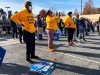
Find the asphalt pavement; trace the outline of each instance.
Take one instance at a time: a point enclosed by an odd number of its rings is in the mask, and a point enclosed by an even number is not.
[[[44,36],[44,40],[41,41],[37,40],[36,41],[36,55],[40,57],[41,59],[39,60],[33,59],[34,63],[36,63],[42,60],[52,60],[50,59],[54,58],[58,59],[54,62],[58,63],[58,65],[55,70],[51,75],[100,75],[100,36],[96,33],[92,34],[89,35],[91,36],[86,36],[86,41],[77,42],[75,46],[71,46],[69,47],[67,43],[67,37],[63,36],[59,38],[61,39],[58,41],[54,41],[55,48],[57,49],[56,51],[52,53],[53,52],[48,52],[47,43],[47,36]],[[25,44],[20,44],[18,39],[12,39],[11,36],[7,35],[6,36],[0,37],[0,46],[1,46],[6,49],[7,52],[6,53],[2,66],[0,66],[0,75],[42,75],[34,71],[32,71],[29,67],[31,64],[25,61],[25,52],[26,52],[25,48]]]

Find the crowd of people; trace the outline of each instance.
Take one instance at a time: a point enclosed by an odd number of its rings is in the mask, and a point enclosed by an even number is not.
[[[8,19],[7,21],[7,13],[2,9],[0,9],[0,25],[3,25],[3,31],[5,31],[10,34],[10,29],[11,31],[10,27],[10,23]],[[1,34],[1,29],[0,32]],[[9,12],[8,13],[9,15]],[[8,17],[9,19],[9,16]],[[2,20],[2,21],[1,22],[1,20]]]
[[[38,40],[43,40],[43,34],[46,33],[47,33],[48,37],[48,51],[52,52],[56,51],[56,48],[54,48],[53,40],[56,35],[58,30],[59,30],[60,36],[68,36],[65,38],[68,38],[68,46],[72,46],[75,45],[76,40],[77,41],[86,41],[85,36],[88,36],[90,32],[94,33],[95,31],[95,26],[97,26],[97,31],[100,32],[99,30],[100,26],[100,23],[99,22],[93,23],[88,19],[81,17],[77,14],[76,17],[73,17],[72,14],[73,14],[72,12],[68,12],[67,16],[63,20],[60,15],[55,14],[50,10],[47,11],[43,10],[40,11],[37,17],[35,17],[32,11],[32,2],[28,1],[25,1],[24,6],[25,4],[25,8],[22,10],[18,12],[15,12],[13,16],[10,11],[10,13],[8,13],[8,19],[10,20],[11,24],[11,30],[8,32],[12,31],[12,37],[14,38],[18,38],[18,33],[19,35],[19,39],[20,43],[23,43],[23,41],[26,45],[26,61],[30,62],[31,64],[32,60],[30,59],[39,59],[39,57],[35,55],[35,37],[36,35]],[[2,17],[3,21],[2,21],[3,23],[1,24],[5,25],[6,18],[3,15]]]

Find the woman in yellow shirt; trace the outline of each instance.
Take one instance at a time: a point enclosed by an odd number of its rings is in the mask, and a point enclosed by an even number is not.
[[[73,40],[72,41],[74,33],[74,32],[76,28],[76,24],[75,24],[73,19],[72,18],[72,12],[69,12],[64,21],[65,27],[67,28],[68,36],[68,40],[69,46],[70,46],[74,45]]]
[[[56,50],[53,46],[53,40],[55,31],[58,29],[58,25],[57,24],[59,23],[60,19],[56,16],[53,17],[53,12],[50,10],[48,10],[46,20],[47,25],[46,29],[47,27],[48,40],[48,49],[51,53],[52,52]]]

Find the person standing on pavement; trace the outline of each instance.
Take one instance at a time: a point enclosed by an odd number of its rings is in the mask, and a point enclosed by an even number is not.
[[[12,37],[15,38],[15,37],[18,38],[17,27],[16,23],[15,22],[11,20],[12,33]],[[17,13],[16,11],[15,14]]]
[[[55,31],[58,29],[58,25],[56,24],[58,24],[60,20],[59,17],[55,16],[53,18],[53,13],[50,9],[49,11],[48,9],[46,19],[47,26],[46,29],[47,27],[48,40],[48,49],[51,53],[52,52],[56,50],[53,45],[53,40]]]
[[[45,10],[41,10],[38,16],[37,17],[36,21],[37,31],[37,38],[40,40],[44,39],[43,38],[42,34],[43,32],[43,21],[42,20],[45,15]]]
[[[73,19],[72,18],[72,12],[68,12],[68,14],[64,20],[65,27],[67,27],[68,37],[68,45],[70,46],[74,45],[73,38],[74,32],[76,28],[76,24],[75,24]]]
[[[60,19],[60,21],[58,25],[61,32],[63,35],[64,24],[62,19]]]
[[[97,27],[97,32],[99,32],[99,20],[96,25]]]
[[[76,25],[76,31],[75,29],[73,40],[76,41],[77,41],[77,40],[79,33],[79,15],[76,15],[76,19],[75,17],[74,21]]]
[[[34,62],[30,59],[39,59],[39,57],[37,56],[35,56],[35,36],[36,28],[34,24],[35,24],[35,18],[33,13],[32,12],[32,2],[30,1],[25,1],[25,5],[24,3],[25,7],[25,8],[16,14],[11,17],[11,20],[15,22],[15,23],[23,26],[25,34],[26,48],[26,61],[31,62],[29,63],[33,63]]]
[[[17,30],[17,26],[15,22],[11,21],[12,33],[12,37],[14,38],[18,38]]]
[[[22,40],[23,39],[24,41],[23,36],[23,29],[21,25],[17,25],[19,34],[19,40],[21,44],[23,43]]]
[[[89,27],[89,20],[87,18],[85,21],[86,31],[85,29],[86,33],[84,34],[89,35],[89,30],[90,32]]]
[[[99,23],[99,36],[100,34],[100,21]]]
[[[18,31],[19,35],[19,40],[21,44],[23,43],[22,40],[23,39],[24,40],[23,33],[23,29],[21,25],[16,24],[17,26]],[[17,10],[16,13],[18,13]],[[23,37],[23,38],[22,38],[22,37]]]
[[[4,10],[2,13],[2,19],[3,27],[3,31],[5,31],[6,32],[7,20],[6,18],[7,14]]]
[[[79,33],[78,40],[79,42],[82,38],[84,42],[85,40],[86,42],[85,38],[85,35],[84,34],[86,26],[85,25],[84,18],[82,17],[80,18],[79,29]]]

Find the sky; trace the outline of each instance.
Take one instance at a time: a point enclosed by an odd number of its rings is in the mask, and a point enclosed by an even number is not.
[[[66,14],[69,10],[70,11],[74,12],[75,9],[78,9],[79,13],[81,10],[81,0],[29,0],[32,2],[33,6],[33,10],[34,14],[38,14],[41,9],[46,9],[47,10],[52,8],[59,11],[65,11]],[[24,7],[24,1],[26,0],[0,0],[0,8],[3,8],[6,12],[7,10],[5,7],[11,7],[9,10],[12,10],[12,12],[19,11],[23,9]],[[94,2],[94,6],[96,7],[100,7],[100,0],[91,0]],[[84,6],[84,5],[87,0],[83,0],[83,8]]]

